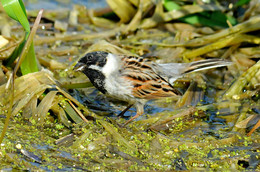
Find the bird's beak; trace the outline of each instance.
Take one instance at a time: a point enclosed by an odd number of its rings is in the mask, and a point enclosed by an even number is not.
[[[83,71],[86,66],[84,63],[79,62],[74,66],[73,70],[76,71]]]

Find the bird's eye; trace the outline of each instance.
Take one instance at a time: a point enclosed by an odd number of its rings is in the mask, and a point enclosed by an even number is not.
[[[90,54],[87,58],[88,60],[92,60],[93,58],[92,54],[91,56]]]

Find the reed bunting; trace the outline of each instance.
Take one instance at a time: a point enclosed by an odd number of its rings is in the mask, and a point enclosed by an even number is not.
[[[181,95],[181,93],[171,85],[175,80],[181,77],[185,74],[192,72],[213,68],[225,66],[232,64],[233,63],[218,59],[213,59],[197,61],[189,63],[174,63],[158,64],[142,57],[117,55],[101,51],[88,53],[78,61],[74,68],[74,70],[83,72],[97,89],[103,93],[112,97],[129,103],[129,105],[123,112],[127,111],[132,105],[136,108],[136,115],[126,122],[125,125],[144,113],[144,105],[148,100]]]

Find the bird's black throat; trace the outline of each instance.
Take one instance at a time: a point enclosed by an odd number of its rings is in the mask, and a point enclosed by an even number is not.
[[[98,90],[104,94],[107,92],[107,91],[104,86],[105,86],[105,76],[101,73],[103,72],[94,69],[90,69],[88,68],[84,70],[83,73],[88,77],[91,82]]]

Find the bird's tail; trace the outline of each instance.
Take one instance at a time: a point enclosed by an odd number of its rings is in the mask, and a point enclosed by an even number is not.
[[[202,60],[189,63],[188,64],[186,67],[186,68],[183,69],[182,74],[185,74],[198,71],[214,68],[228,66],[233,64],[233,62],[227,61],[220,59],[209,59],[205,60]]]

